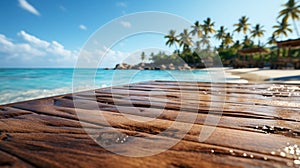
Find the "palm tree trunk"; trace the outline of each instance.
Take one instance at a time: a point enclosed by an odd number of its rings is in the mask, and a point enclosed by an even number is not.
[[[299,31],[296,24],[295,20],[293,20],[294,27],[296,31],[297,36],[300,37],[299,35]]]

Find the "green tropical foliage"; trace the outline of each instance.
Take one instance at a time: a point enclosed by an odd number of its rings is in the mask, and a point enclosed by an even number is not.
[[[194,23],[195,24],[191,26],[192,29],[191,34],[194,35],[192,36],[197,35],[198,39],[199,38],[203,36],[203,32],[202,29],[203,31],[202,27],[203,28],[201,24],[200,25],[199,21],[197,21]]]
[[[182,60],[180,57],[178,57],[176,53],[171,54],[173,55],[168,55],[163,52],[159,52],[159,53],[152,55],[150,59],[150,60],[155,63],[153,64],[160,65],[164,65],[162,64],[166,65],[172,63],[175,65],[181,64],[179,63],[183,61]]]
[[[181,47],[182,45],[184,49],[189,49],[190,46],[192,46],[192,39],[189,32],[188,33],[188,29],[183,29],[185,30],[181,33],[180,33],[179,37],[180,35],[179,44]]]
[[[215,38],[218,40],[222,40],[226,37],[226,33],[227,29],[223,26],[221,26],[219,30],[218,29],[216,35],[215,33]]]
[[[240,21],[236,24],[233,25],[237,28],[233,31],[240,33],[241,31],[246,35],[250,28],[250,24],[248,22],[249,20],[250,19],[245,16],[243,16],[238,20]]]
[[[216,32],[215,28],[214,30],[214,24],[216,23],[212,22],[211,18],[206,18],[208,19],[204,20],[204,24],[202,25],[204,34],[207,36],[209,36],[209,34],[212,34]]]
[[[272,36],[268,38],[268,40],[267,44],[272,45],[270,46],[277,44],[277,39],[274,33],[273,34]]]
[[[257,24],[251,31],[251,37],[255,38],[259,38],[258,39],[262,37],[264,36],[265,30],[262,28],[264,27],[259,24]],[[260,46],[260,41],[258,40],[258,46]]]
[[[251,48],[252,47],[254,43],[251,38],[252,37],[250,37],[246,35],[244,38],[242,43],[244,47],[242,48]]]
[[[289,33],[293,32],[291,28],[290,29],[290,24],[288,24],[284,19],[280,22],[278,21],[277,23],[279,24],[272,27],[275,29],[275,30],[273,34],[277,37],[281,37],[279,36],[284,35],[286,37],[288,36],[288,32],[291,32]]]
[[[179,43],[178,37],[176,35],[176,31],[174,30],[170,30],[168,35],[165,36],[165,38],[169,39],[166,41],[166,45],[168,46],[172,46],[176,44],[177,43]]]
[[[285,8],[283,9],[279,12],[279,14],[278,18],[279,18],[283,17],[283,21],[287,23],[289,18],[291,18],[293,20],[294,28],[296,32],[298,37],[299,37],[299,32],[295,21],[300,19],[300,5],[298,5],[299,2],[295,0],[288,0],[288,2],[282,5]]]
[[[230,33],[227,33],[222,42],[226,48],[229,48],[230,45],[234,43],[233,37],[232,37]]]
[[[213,61],[217,51],[223,62],[229,61],[237,57],[239,50],[248,48],[263,47],[270,46],[270,55],[265,57],[267,59],[274,56],[275,52],[272,46],[276,45],[278,38],[288,37],[289,33],[294,32],[289,23],[290,18],[294,24],[294,29],[298,35],[298,30],[295,21],[300,20],[300,8],[299,1],[295,0],[288,0],[283,6],[283,9],[279,12],[277,24],[273,27],[274,31],[265,43],[261,43],[261,38],[265,36],[266,32],[264,28],[261,24],[257,24],[252,27],[247,16],[242,16],[237,23],[233,25],[233,32],[228,32],[228,29],[221,25],[218,30],[215,30],[215,22],[209,17],[202,22],[196,21],[189,29],[185,29],[177,35],[175,30],[170,30],[168,34],[165,36],[166,40],[166,45],[172,47],[178,44],[179,46],[172,55],[167,55],[162,53],[151,55],[151,61],[163,63],[173,62],[175,63],[180,61],[178,60],[183,60],[191,66],[196,67],[207,57],[211,57]],[[211,37],[213,37],[221,43],[218,48],[211,48]],[[234,32],[243,33],[244,37],[243,39],[235,39]],[[291,55],[299,55],[299,51],[291,51]],[[257,44],[253,41],[257,39]],[[258,55],[253,58],[257,58],[260,56]]]

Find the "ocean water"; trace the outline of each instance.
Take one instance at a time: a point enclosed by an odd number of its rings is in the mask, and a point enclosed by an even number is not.
[[[0,104],[5,104],[40,98],[69,93],[73,93],[73,84],[76,91],[83,90],[87,90],[95,88],[99,88],[138,82],[154,80],[183,81],[200,81],[207,82],[211,81],[211,77],[210,72],[202,70],[184,71],[149,71],[127,70],[109,70],[97,69],[99,70],[91,69],[83,69],[74,71],[73,69],[0,69]],[[73,73],[76,72],[75,76],[77,80],[73,80]],[[220,79],[220,81],[224,81],[224,79]]]

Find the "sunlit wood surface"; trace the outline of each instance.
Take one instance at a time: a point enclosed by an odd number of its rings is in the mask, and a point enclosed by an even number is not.
[[[0,167],[150,167],[178,167],[182,168],[193,167],[300,167],[300,161],[300,103],[300,89],[298,85],[262,84],[218,84],[187,82],[150,81],[142,83],[106,88],[90,91],[12,104],[0,107]],[[192,128],[176,145],[161,153],[152,156],[142,157],[130,157],[122,156],[106,150],[87,134],[80,123],[77,114],[94,114],[98,111],[91,107],[96,103],[108,124],[90,116],[83,121],[93,133],[111,127],[127,135],[122,144],[131,143],[129,139],[133,136],[151,137],[153,135],[158,135],[158,139],[177,139],[176,133],[172,135],[159,134],[169,127],[180,113],[186,117],[195,116],[195,121],[182,121],[182,124],[193,124]],[[203,142],[199,142],[199,135],[204,124],[209,127],[213,127],[217,118],[221,117],[214,131],[208,139]],[[79,107],[75,110],[73,101],[75,98],[85,106]],[[137,116],[142,121],[132,120],[125,115]],[[111,145],[119,143],[115,139],[111,139]],[[209,114],[211,120],[205,120]],[[143,119],[152,121],[143,122]]]

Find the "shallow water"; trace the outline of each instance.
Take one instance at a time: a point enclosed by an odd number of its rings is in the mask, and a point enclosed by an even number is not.
[[[0,104],[4,104],[39,98],[63,94],[68,93],[72,93],[73,79],[73,69],[0,69]],[[80,79],[80,83],[76,83],[77,90],[86,90],[96,88],[106,87],[131,83],[154,80],[183,81],[194,81],[209,82],[213,79],[209,72],[203,70],[183,71],[149,71],[127,70],[120,70],[116,71],[112,70],[105,70],[101,69],[97,70],[89,69],[81,69],[83,70],[78,70]],[[88,81],[94,80],[93,85]],[[224,82],[224,79],[217,79],[219,81]]]

